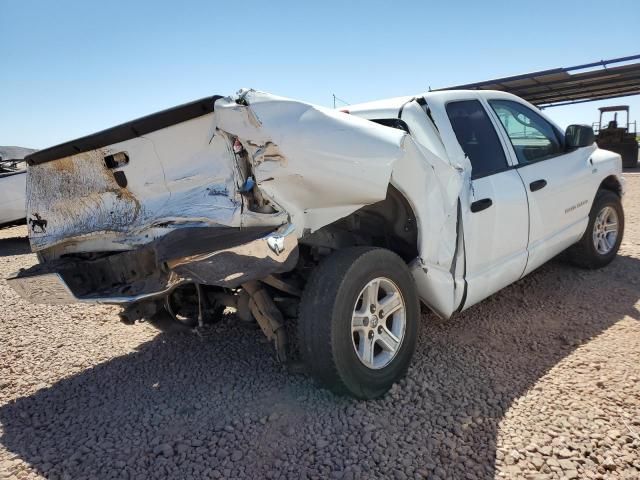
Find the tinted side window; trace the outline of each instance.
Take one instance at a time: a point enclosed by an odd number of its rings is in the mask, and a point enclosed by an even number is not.
[[[472,178],[477,178],[506,169],[508,166],[504,151],[494,128],[486,112],[478,100],[449,102],[446,107],[448,116],[459,143],[472,165]]]
[[[517,102],[505,100],[489,100],[490,104],[498,116],[509,137],[518,158],[519,163],[528,163],[543,160],[557,155],[563,152],[562,137],[552,125],[536,112]]]

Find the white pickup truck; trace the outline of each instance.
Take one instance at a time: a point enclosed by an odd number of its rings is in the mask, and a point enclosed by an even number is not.
[[[9,278],[9,284],[26,299],[42,303],[87,302],[122,305],[122,320],[129,323],[144,319],[164,330],[193,329],[220,318],[225,307],[235,307],[238,320],[256,321],[275,346],[279,360],[290,359],[286,323],[297,322],[299,354],[313,376],[330,389],[360,398],[380,397],[406,371],[415,348],[420,318],[420,301],[446,319],[516,281],[566,249],[577,265],[597,269],[612,261],[621,243],[623,228],[621,158],[597,147],[591,127],[572,125],[563,132],[539,110],[514,95],[493,91],[442,91],[351,106],[342,112],[251,90],[243,90],[233,97],[210,97],[158,113],[28,156],[27,209],[30,243],[42,262]]]

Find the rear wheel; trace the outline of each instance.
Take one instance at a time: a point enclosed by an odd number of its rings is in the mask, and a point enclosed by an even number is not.
[[[620,196],[608,190],[599,190],[596,196],[590,212],[588,226],[580,241],[568,250],[569,257],[574,264],[583,268],[594,269],[603,267],[610,263],[618,252],[624,230],[624,216]]]
[[[420,309],[414,281],[404,261],[392,251],[367,247],[354,247],[338,251],[328,257],[316,268],[308,282],[301,301],[299,324],[300,347],[303,359],[314,377],[323,385],[337,393],[346,393],[358,398],[369,399],[381,396],[406,372],[415,348],[418,333]]]

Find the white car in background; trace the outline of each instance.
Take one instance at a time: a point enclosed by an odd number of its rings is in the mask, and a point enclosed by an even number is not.
[[[257,321],[283,361],[287,360],[287,322],[297,322],[299,350],[310,372],[326,387],[361,398],[380,397],[406,372],[416,345],[420,318],[420,301],[446,319],[518,280],[567,248],[574,263],[586,268],[602,268],[615,258],[623,233],[621,156],[597,147],[591,126],[570,125],[564,132],[532,105],[514,95],[495,91],[439,91],[352,106],[342,112],[252,90],[244,90],[234,97],[209,97],[28,155],[28,216],[30,244],[43,263],[8,278],[9,284],[26,299],[42,303],[92,302],[122,305],[125,323],[145,319],[162,329],[193,328],[218,318],[225,307],[236,307],[238,318]]]
[[[0,225],[14,223],[25,219],[25,199],[26,177],[26,163],[21,160],[4,160],[0,159]]]

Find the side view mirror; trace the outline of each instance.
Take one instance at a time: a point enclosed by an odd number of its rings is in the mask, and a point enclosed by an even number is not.
[[[567,149],[573,149],[592,145],[595,141],[595,135],[591,126],[574,124],[568,126],[565,133],[565,141]]]

